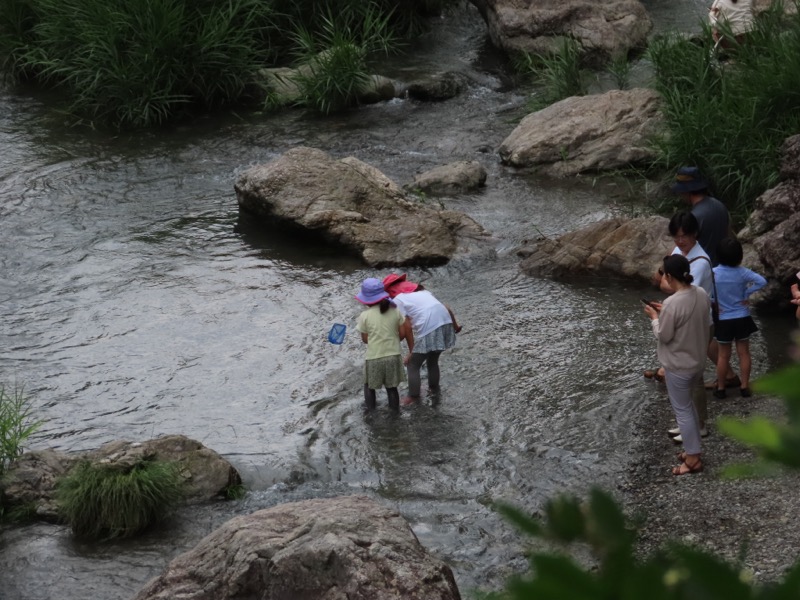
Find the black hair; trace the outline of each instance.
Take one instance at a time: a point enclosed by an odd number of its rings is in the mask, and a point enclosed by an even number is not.
[[[735,267],[740,265],[743,259],[743,249],[741,243],[737,240],[733,238],[724,238],[718,243],[717,250],[717,258],[719,263],[724,266]]]
[[[383,298],[379,303],[380,311],[382,314],[388,311],[391,305],[390,300],[389,298]]]
[[[699,224],[695,215],[690,212],[683,211],[675,214],[670,220],[668,229],[671,236],[677,235],[678,231],[682,230],[685,235],[694,235],[696,236],[699,231]]]
[[[687,285],[692,283],[694,279],[690,272],[690,265],[688,260],[683,256],[679,254],[674,254],[664,258],[663,265],[663,270],[665,274],[669,274],[672,278]]]

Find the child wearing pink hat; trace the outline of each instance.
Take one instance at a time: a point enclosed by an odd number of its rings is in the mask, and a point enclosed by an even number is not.
[[[376,390],[382,387],[386,388],[390,408],[399,410],[399,398],[398,385],[406,379],[400,343],[405,337],[405,319],[395,307],[390,303],[389,296],[380,280],[375,278],[368,278],[362,283],[361,290],[355,297],[359,302],[367,307],[359,316],[357,322],[357,329],[360,333],[363,343],[367,344],[364,371],[364,396],[367,409],[376,408]]]

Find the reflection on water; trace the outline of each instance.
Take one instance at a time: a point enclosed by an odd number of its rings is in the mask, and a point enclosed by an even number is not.
[[[513,249],[524,239],[549,236],[604,218],[623,192],[616,185],[583,179],[553,182],[503,168],[491,151],[515,126],[507,107],[521,105],[521,97],[480,83],[452,102],[431,104],[397,101],[313,121],[291,114],[202,121],[194,128],[113,138],[58,130],[47,119],[47,105],[0,94],[0,301],[0,381],[24,383],[46,423],[31,445],[78,452],[114,439],[144,439],[168,433],[184,433],[221,453],[240,469],[250,490],[245,500],[197,509],[137,541],[101,545],[75,543],[64,528],[39,524],[1,534],[0,581],[5,600],[129,598],[168,561],[231,516],[301,498],[364,492],[400,510],[424,544],[454,567],[460,587],[496,586],[525,563],[518,536],[491,511],[490,502],[502,498],[534,511],[557,490],[583,490],[593,483],[613,484],[627,462],[632,420],[644,403],[667,401],[662,388],[643,382],[639,372],[654,362],[654,345],[633,284],[599,277],[565,284],[521,276]],[[393,415],[382,396],[376,413],[362,413],[360,383],[363,348],[353,329],[359,308],[352,297],[363,277],[377,275],[341,251],[283,229],[264,229],[238,213],[233,187],[237,174],[298,144],[321,147],[338,156],[356,155],[403,184],[419,171],[459,159],[478,159],[490,173],[485,190],[442,203],[468,213],[494,234],[499,252],[493,257],[460,257],[445,267],[408,272],[455,309],[464,328],[456,347],[442,356],[442,393]],[[781,356],[762,342],[785,335],[785,324],[762,321],[764,335],[754,342],[754,371],[761,372]],[[457,23],[453,36],[467,41],[485,35],[478,20]],[[330,345],[325,337],[333,321],[349,324],[344,345]],[[449,52],[453,63],[468,69],[475,52]]]

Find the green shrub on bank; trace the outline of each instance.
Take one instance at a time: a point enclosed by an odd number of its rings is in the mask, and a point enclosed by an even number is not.
[[[367,67],[367,56],[377,52],[388,52],[394,42],[388,23],[389,15],[382,14],[374,4],[367,3],[367,9],[361,8],[359,12],[347,10],[340,11],[335,18],[331,12],[322,18],[320,31],[315,34],[303,26],[298,27],[294,37],[296,58],[299,63],[307,65],[308,70],[299,72],[295,79],[302,91],[302,104],[326,114],[353,104],[358,96],[370,83],[370,74]]]
[[[713,51],[714,44],[709,28],[704,29],[701,43],[674,35],[660,36],[652,42],[647,54],[655,69],[655,86],[662,96],[667,127],[666,134],[657,141],[661,166],[671,170],[683,164],[697,165],[712,179],[715,195],[726,202],[737,221],[743,221],[752,209],[754,199],[777,182],[779,174],[779,148],[786,138],[800,131],[800,15],[784,15],[783,6],[778,3],[757,19],[755,28],[741,46],[729,37],[730,49]]]
[[[521,53],[515,56],[512,62],[514,69],[521,74],[531,76],[541,87],[540,92],[532,97],[528,107],[532,110],[538,110],[546,107],[560,100],[573,96],[581,96],[587,94],[587,87],[583,79],[581,65],[582,58],[580,42],[571,38],[563,38],[556,50],[548,54]]]
[[[41,421],[32,420],[32,410],[29,400],[24,396],[22,388],[15,388],[9,392],[4,385],[0,384],[0,478],[5,473],[10,463],[22,454],[25,441],[41,426]]]
[[[34,78],[46,85],[64,90],[71,103],[70,111],[94,122],[112,123],[122,127],[145,127],[162,124],[191,110],[214,108],[240,100],[264,54],[272,11],[269,3],[261,0],[206,0],[200,3],[181,0],[0,0],[0,53],[7,55],[7,68],[17,78]]]
[[[76,536],[91,539],[105,539],[131,536],[164,519],[183,498],[184,494],[183,482],[177,464],[144,460],[124,469],[116,465],[93,464],[83,460],[59,483],[57,496],[60,512]]]
[[[260,99],[261,93],[256,87],[258,70],[271,66],[284,66],[299,55],[307,61],[311,52],[324,52],[317,65],[320,76],[306,83],[309,105],[325,112],[341,106],[352,89],[363,83],[366,57],[375,49],[385,49],[387,40],[421,32],[425,16],[440,11],[455,0],[201,0],[193,3],[186,0],[0,0],[0,60],[4,71],[16,80],[27,80],[64,91],[70,113],[85,122],[129,128],[153,127],[194,113]]]

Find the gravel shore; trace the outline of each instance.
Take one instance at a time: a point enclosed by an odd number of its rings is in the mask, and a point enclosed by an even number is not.
[[[627,514],[644,518],[640,533],[639,548],[643,556],[649,555],[668,540],[682,541],[710,551],[751,572],[755,582],[777,581],[798,559],[800,552],[800,472],[785,470],[778,476],[768,478],[729,480],[720,478],[720,471],[725,465],[753,461],[754,453],[737,442],[719,433],[712,425],[709,436],[703,440],[704,472],[676,477],[671,474],[670,467],[678,464],[676,455],[680,447],[672,443],[665,430],[675,425],[664,384],[651,383],[663,387],[663,402],[652,403],[642,413],[635,429],[639,434],[635,458],[621,486]],[[783,400],[756,394],[750,398],[741,398],[736,389],[723,401],[709,395],[709,412],[712,419],[724,415],[746,418],[758,414],[777,420],[785,419],[785,404]]]

